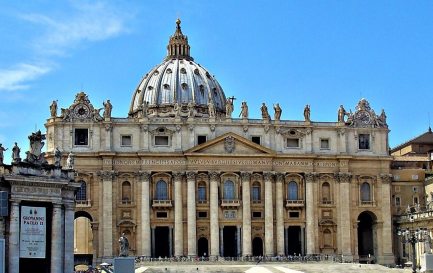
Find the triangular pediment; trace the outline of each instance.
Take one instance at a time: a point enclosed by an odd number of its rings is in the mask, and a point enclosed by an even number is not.
[[[230,156],[249,155],[267,155],[271,156],[276,153],[272,150],[267,148],[253,142],[245,138],[234,133],[230,132],[196,146],[186,151],[185,150],[185,155],[226,155]]]

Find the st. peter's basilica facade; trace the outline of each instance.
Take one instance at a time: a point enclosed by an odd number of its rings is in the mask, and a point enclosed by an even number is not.
[[[215,78],[191,57],[188,38],[182,34],[179,20],[175,32],[170,38],[165,60],[146,74],[133,94],[129,113],[121,118],[111,116],[111,101],[104,102],[104,112],[100,113],[90,100],[91,94],[78,93],[74,102],[58,114],[55,101],[52,106],[51,116],[46,122],[48,159],[52,161],[56,149],[73,154],[81,188],[76,197],[76,217],[87,217],[92,225],[85,243],[91,246],[88,250],[95,260],[118,255],[118,238],[124,232],[130,241],[130,255],[154,257],[195,256],[217,257],[328,254],[342,254],[348,259],[364,259],[370,255],[383,264],[394,264],[392,249],[392,230],[390,200],[390,157],[388,151],[388,131],[385,112],[377,116],[366,99],[361,99],[353,112],[346,112],[341,105],[335,122],[318,122],[310,120],[310,107],[305,106],[303,121],[280,120],[281,108],[275,104],[270,115],[265,104],[261,107],[262,119],[249,119],[247,102],[242,103],[241,118],[232,118],[234,99],[226,96]],[[78,229],[81,237],[87,233]]]

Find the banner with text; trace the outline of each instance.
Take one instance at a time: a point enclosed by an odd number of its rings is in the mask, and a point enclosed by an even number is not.
[[[45,258],[46,248],[46,207],[37,207],[21,206],[21,218],[20,241],[20,258]]]

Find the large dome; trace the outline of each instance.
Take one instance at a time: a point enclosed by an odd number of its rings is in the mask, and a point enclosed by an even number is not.
[[[144,76],[133,95],[129,114],[131,117],[154,116],[175,116],[178,114],[181,116],[191,116],[204,117],[209,116],[209,109],[215,109],[215,115],[225,115],[225,110],[226,98],[221,87],[215,78],[203,67],[195,62],[189,53],[190,49],[187,36],[182,34],[180,24],[180,20],[177,20],[176,32],[170,38],[169,44],[167,48],[168,53],[166,59]]]

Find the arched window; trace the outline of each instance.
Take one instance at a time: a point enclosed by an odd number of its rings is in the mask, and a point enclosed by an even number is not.
[[[224,182],[224,199],[231,200],[235,199],[234,184],[234,182],[230,180],[228,180]]]
[[[325,229],[323,232],[323,235],[324,247],[333,247],[332,233],[331,232],[329,229]]]
[[[292,181],[288,184],[288,200],[298,200],[298,184],[296,182]]]
[[[255,201],[260,201],[261,199],[261,189],[260,184],[259,182],[255,182],[253,185],[252,190],[252,200]]]
[[[366,182],[364,182],[361,186],[361,201],[367,202],[371,201],[371,191],[370,184]]]
[[[163,180],[159,180],[156,185],[156,200],[168,200],[167,183]]]
[[[200,182],[198,185],[198,194],[197,192],[198,200],[199,202],[203,202],[207,200],[206,193],[206,184],[204,182]]]
[[[325,203],[329,203],[331,201],[330,188],[330,184],[328,182],[324,182],[322,185],[322,202]]]
[[[122,202],[131,202],[131,198],[132,194],[131,193],[131,186],[130,182],[126,181],[125,180],[122,184]]]
[[[81,186],[78,191],[76,195],[76,200],[79,201],[87,201],[87,186],[85,181],[82,180],[78,182],[80,182]]]

